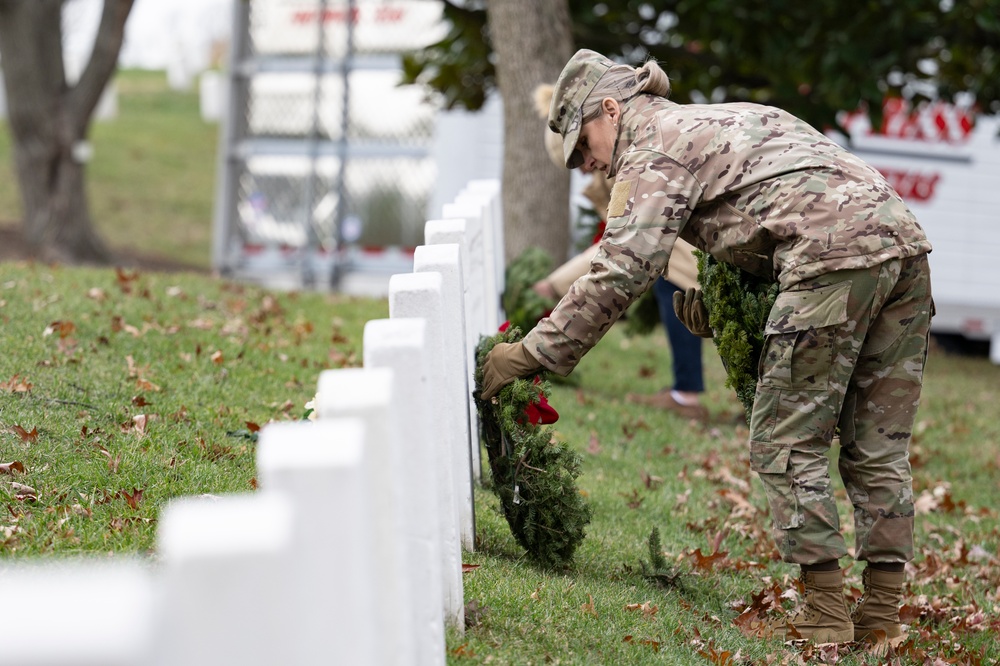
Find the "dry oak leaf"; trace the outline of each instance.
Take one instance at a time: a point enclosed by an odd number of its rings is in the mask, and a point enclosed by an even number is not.
[[[691,556],[697,569],[704,570],[711,570],[718,561],[725,559],[728,554],[726,551],[721,552],[717,551],[707,555],[702,553],[701,549],[699,548],[691,553]]]
[[[37,500],[37,491],[33,488],[29,486],[15,482],[10,482],[10,485],[15,494],[15,498],[19,500]]]
[[[652,475],[644,469],[640,471],[640,478],[647,489],[651,490],[655,490],[663,483],[663,479],[660,476]]]
[[[598,614],[595,607],[594,602],[592,595],[588,594],[588,602],[581,605],[581,610],[583,613],[591,615],[596,618]]]
[[[108,468],[110,472],[115,473],[118,471],[121,456],[119,455],[114,456],[106,449],[95,444],[99,450],[108,460]]]
[[[25,379],[22,379],[19,374],[15,374],[11,379],[6,382],[0,382],[0,389],[14,393],[23,393],[28,392],[32,389],[33,385]]]
[[[464,643],[450,651],[452,655],[458,657],[475,657],[475,652],[468,648],[468,643]]]
[[[18,461],[13,461],[9,463],[0,463],[0,474],[13,474],[16,470],[16,472],[25,473],[25,469],[22,463]]]
[[[140,439],[145,436],[148,422],[151,420],[150,416],[143,414],[137,414],[132,418],[133,425],[132,429]]]
[[[132,283],[139,278],[139,271],[135,270],[130,273],[117,266],[115,270],[117,281],[119,287],[123,293],[128,294],[132,292]]]
[[[20,438],[22,442],[29,443],[33,443],[37,442],[38,434],[37,427],[35,427],[30,431],[27,430],[19,425],[14,425],[9,429],[13,432]]]
[[[623,642],[632,644],[637,642],[641,645],[645,645],[650,647],[656,652],[658,652],[660,648],[660,642],[649,639],[641,639],[636,641],[632,635],[627,635],[623,638]]]
[[[462,563],[462,572],[463,574],[472,572],[479,568],[482,565],[476,564]]]
[[[134,510],[138,510],[138,506],[142,499],[144,493],[144,489],[137,489],[133,487],[131,494],[124,490],[119,491],[119,494],[125,499],[128,506]]]
[[[66,320],[58,320],[51,323],[43,332],[43,337],[47,337],[57,332],[60,339],[64,339],[70,336],[75,331],[76,327],[73,322]]]
[[[644,616],[649,617],[655,617],[658,611],[658,606],[652,605],[650,601],[647,601],[642,603],[626,604],[624,608],[629,611],[641,610]]]

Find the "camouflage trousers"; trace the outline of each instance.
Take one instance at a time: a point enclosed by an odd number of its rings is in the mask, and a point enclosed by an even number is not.
[[[837,271],[796,285],[791,290],[780,292],[769,316],[751,422],[750,463],[765,488],[773,524],[773,536],[784,561],[810,565],[847,555],[832,487],[827,454],[839,430],[839,470],[854,508],[857,559],[878,562],[906,562],[913,558],[913,495],[908,450],[922,383],[933,306],[927,256],[891,260],[868,269]]]

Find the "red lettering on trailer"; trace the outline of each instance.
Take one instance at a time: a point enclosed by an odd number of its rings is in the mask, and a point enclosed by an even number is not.
[[[293,13],[292,23],[302,24],[315,23],[319,16],[319,10],[304,10]],[[326,9],[323,14],[323,23],[338,22],[345,22],[348,16],[348,11],[341,9]],[[350,10],[351,23],[358,23],[359,10],[355,7]]]
[[[926,202],[933,198],[936,186],[941,177],[939,173],[932,173],[928,174],[902,169],[878,168],[889,183],[904,200]]]
[[[975,123],[976,109],[957,106],[940,102],[924,102],[914,107],[909,101],[891,97],[883,102],[883,121],[877,131],[869,128],[867,133],[896,138],[927,142],[961,143],[969,139]],[[845,128],[862,121],[867,127],[867,115],[860,111],[847,114],[844,120]]]
[[[383,6],[378,8],[376,13],[375,20],[378,23],[388,23],[399,22],[403,20],[405,11],[402,8],[389,6]]]

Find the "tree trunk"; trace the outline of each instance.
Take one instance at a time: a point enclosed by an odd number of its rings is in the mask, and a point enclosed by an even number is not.
[[[570,17],[567,0],[493,0],[487,4],[489,32],[495,54],[497,78],[504,105],[504,160],[502,184],[502,199],[505,221],[505,254],[508,262],[529,247],[538,246],[548,251],[557,263],[564,261],[569,250],[569,171],[553,165],[544,148],[544,133],[549,131],[545,122],[538,117],[533,104],[533,92],[540,83],[553,83],[573,52]]]
[[[124,34],[124,26],[134,0],[105,0],[101,21],[91,58],[77,82],[71,86],[66,81],[63,59],[61,20],[63,0],[0,0],[0,56],[4,71],[9,123],[24,214],[23,234],[33,253],[42,259],[72,262],[107,262],[111,255],[94,229],[87,205],[85,186],[86,140],[93,112],[108,81],[115,70]]]

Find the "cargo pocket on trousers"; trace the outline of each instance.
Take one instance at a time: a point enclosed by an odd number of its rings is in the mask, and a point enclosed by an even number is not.
[[[777,445],[768,442],[750,441],[750,469],[757,473],[765,489],[770,511],[775,528],[782,530],[796,529],[802,522],[799,506],[792,482],[791,476],[788,472],[790,452],[790,447]]]
[[[759,363],[759,376],[762,384],[782,389],[824,390],[827,386],[835,352],[836,340],[836,326],[847,322],[847,301],[851,287],[850,280],[805,290],[779,292],[764,328],[765,340]]]

